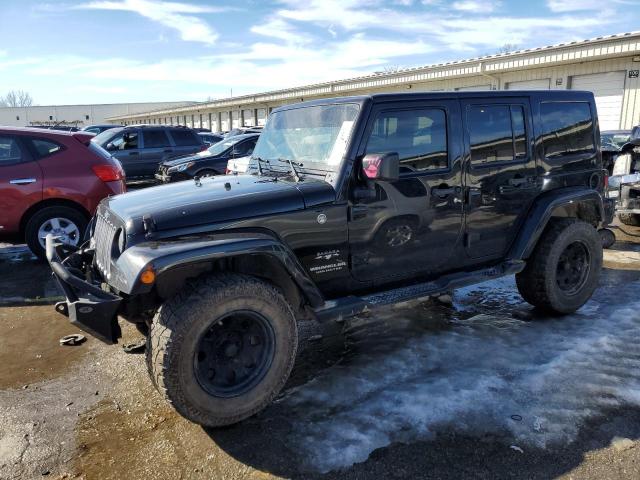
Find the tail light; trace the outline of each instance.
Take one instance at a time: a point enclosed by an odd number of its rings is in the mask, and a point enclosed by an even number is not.
[[[111,165],[104,165],[94,165],[92,168],[95,174],[101,181],[105,182],[109,182],[123,180],[125,179],[124,172],[119,166]]]
[[[231,171],[227,166],[225,169],[225,175],[227,175],[231,173]]]
[[[605,174],[604,179],[604,186],[605,190],[607,190],[609,186],[609,176]]]

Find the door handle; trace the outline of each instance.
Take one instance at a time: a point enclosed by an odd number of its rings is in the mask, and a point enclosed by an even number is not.
[[[15,185],[25,185],[29,184],[34,183],[37,181],[35,178],[23,178],[21,179],[13,179],[8,183]]]

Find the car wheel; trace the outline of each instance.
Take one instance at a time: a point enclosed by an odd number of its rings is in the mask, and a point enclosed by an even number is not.
[[[521,296],[529,303],[549,313],[566,314],[574,312],[589,300],[597,286],[603,259],[602,242],[596,229],[588,223],[576,219],[567,218],[563,219],[552,219],[539,241],[524,270],[516,275],[516,283]]]
[[[85,215],[79,211],[70,207],[62,206],[54,206],[44,208],[38,211],[28,220],[25,230],[25,239],[27,244],[33,253],[41,259],[45,259],[45,239],[48,234],[52,234],[58,238],[61,242],[71,245],[77,246],[81,244],[84,232],[87,226],[88,221]]]
[[[631,226],[640,226],[640,215],[636,214],[618,214],[618,217],[621,222],[626,225]]]
[[[203,426],[216,427],[236,423],[263,409],[279,392],[287,381],[295,359],[297,347],[297,327],[292,308],[277,288],[253,277],[236,274],[228,274],[207,277],[191,282],[177,295],[163,304],[157,312],[151,325],[147,346],[147,364],[154,384],[176,410],[184,417]]]

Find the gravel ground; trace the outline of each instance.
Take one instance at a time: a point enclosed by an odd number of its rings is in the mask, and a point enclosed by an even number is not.
[[[304,323],[300,356],[287,388],[272,406],[251,419],[226,429],[206,430],[183,420],[165,404],[148,381],[142,354],[126,354],[120,346],[107,346],[91,338],[78,347],[61,347],[58,338],[77,331],[49,305],[58,295],[46,266],[36,263],[22,247],[0,246],[0,383],[0,478],[162,479],[167,478],[278,478],[358,479],[371,478],[527,478],[623,479],[640,478],[640,355],[640,301],[636,294],[640,286],[640,230],[625,226],[616,232],[620,242],[606,254],[601,286],[593,300],[574,315],[562,319],[542,317],[518,298],[512,277],[457,291],[451,303],[432,300],[383,309],[341,324],[322,326]],[[124,344],[141,339],[135,329],[124,324]]]

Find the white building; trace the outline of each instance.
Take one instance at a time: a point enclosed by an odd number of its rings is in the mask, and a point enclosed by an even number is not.
[[[172,108],[193,104],[195,102],[154,102],[148,103],[97,104],[93,105],[62,105],[19,107],[0,107],[0,125],[9,126],[54,125],[70,125],[80,127],[87,125],[108,123],[107,118],[118,116],[136,114],[153,110]]]
[[[218,100],[181,107],[162,108],[152,112],[113,115],[110,122],[130,124],[145,123],[177,124],[226,131],[232,128],[264,124],[268,113],[277,106],[316,98],[389,92],[412,91],[534,89],[577,89],[594,91],[602,130],[613,129],[627,129],[640,123],[640,31],[562,44],[402,70],[397,72],[375,74],[355,78]]]

